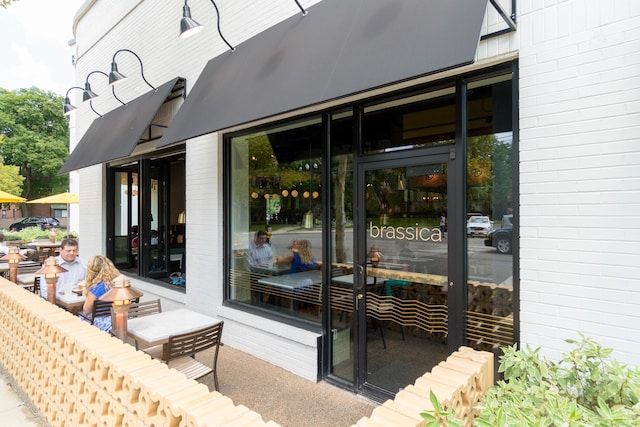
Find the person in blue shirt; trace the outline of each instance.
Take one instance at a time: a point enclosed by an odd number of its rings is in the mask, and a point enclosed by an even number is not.
[[[292,242],[291,247],[292,254],[283,258],[278,258],[277,263],[283,263],[290,262],[291,266],[290,273],[294,273],[316,269],[319,265],[312,253],[311,244],[308,240],[298,240]]]
[[[89,259],[87,264],[86,285],[84,292],[85,300],[83,307],[84,317],[80,316],[81,319],[86,321],[86,318],[91,318],[94,302],[110,290],[114,279],[121,274],[109,258],[102,255],[96,255]],[[111,331],[111,316],[103,316],[94,319],[93,325],[104,331]]]

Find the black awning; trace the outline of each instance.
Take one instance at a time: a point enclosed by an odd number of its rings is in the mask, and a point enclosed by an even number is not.
[[[174,91],[174,87],[184,87],[184,78],[175,78],[159,87],[140,96],[134,100],[107,113],[103,117],[95,119],[83,136],[58,173],[61,174],[89,166],[120,158],[129,156],[140,141],[143,135],[161,106]]]
[[[227,52],[209,61],[158,145],[163,146],[240,124],[421,76],[469,63],[474,60],[487,0],[324,0],[309,8],[308,15],[297,14],[238,45],[235,52]]]

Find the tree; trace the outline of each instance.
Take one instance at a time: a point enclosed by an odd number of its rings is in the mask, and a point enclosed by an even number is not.
[[[4,137],[0,142],[0,153],[6,165],[18,166],[25,179],[25,183],[22,195],[28,199],[66,190],[68,186],[68,175],[58,176],[58,171],[68,156],[69,131],[67,118],[62,114],[63,98],[52,92],[46,92],[34,87],[29,89],[21,89],[14,91],[0,90],[0,134]]]
[[[11,4],[13,2],[18,1],[16,0],[0,0],[0,6],[1,6],[5,8]]]
[[[0,190],[4,191],[11,194],[16,195],[21,194],[24,178],[19,171],[19,167],[11,165],[0,164]]]

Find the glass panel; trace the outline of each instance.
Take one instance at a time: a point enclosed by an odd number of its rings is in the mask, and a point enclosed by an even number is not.
[[[114,175],[114,206],[117,206],[114,210],[114,263],[120,268],[127,268],[136,265],[138,253],[137,243],[138,227],[138,174],[130,171],[116,171]]]
[[[150,218],[149,233],[144,242],[144,249],[148,248],[149,260],[149,276],[165,277],[168,266],[165,243],[167,242],[167,233],[166,202],[167,198],[166,187],[166,164],[164,159],[153,163],[150,167],[150,204],[149,208]]]
[[[448,245],[445,232],[440,228],[441,217],[447,217],[447,163],[438,163],[369,171],[365,174],[366,190],[366,242],[368,253],[366,293],[367,343],[366,351],[367,383],[395,393],[448,357],[447,347],[448,325],[447,283]]]
[[[353,278],[353,188],[352,111],[332,116],[330,139],[331,153],[331,178],[330,205],[332,232],[331,239],[332,251],[331,276],[337,280]],[[338,282],[332,281],[329,294],[330,302],[330,341],[332,357],[331,366],[332,374],[353,383],[354,377],[354,332],[352,323],[353,299],[353,287],[345,286]]]
[[[231,214],[229,221],[231,228],[232,255],[229,275],[230,299],[284,315],[319,322],[321,298],[322,232],[321,216],[322,198],[322,155],[321,118],[313,118],[231,138],[230,144],[231,160],[230,176],[231,198]]]
[[[468,126],[469,130],[467,168],[467,226],[468,282],[467,331],[468,345],[477,349],[497,352],[500,347],[513,344],[513,263],[512,248],[515,243],[512,239],[513,225],[512,171],[513,157],[513,147],[511,121],[511,80],[509,74],[470,84],[468,94]]]
[[[455,91],[453,87],[439,90],[370,106],[366,108],[363,127],[363,152],[367,154],[416,148],[455,143]]]

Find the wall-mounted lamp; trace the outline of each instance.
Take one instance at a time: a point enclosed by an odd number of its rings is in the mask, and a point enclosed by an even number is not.
[[[58,274],[63,272],[67,272],[68,270],[64,268],[57,265],[57,259],[54,257],[50,257],[46,259],[42,268],[35,273],[38,274],[42,274],[45,276],[45,280],[47,284],[47,298],[49,302],[55,305],[56,303],[56,285],[58,278]]]
[[[89,82],[89,78],[92,74],[97,73],[101,74],[108,78],[109,76],[108,74],[99,70],[94,70],[88,74],[85,80],[85,88],[83,92],[83,102],[89,101],[99,96],[99,95],[92,91],[91,86]],[[119,101],[123,106],[127,104],[117,97],[115,93],[115,88],[116,87],[112,86],[112,93],[115,99]]]
[[[188,5],[188,0],[185,0],[185,3],[183,7],[183,16],[180,24],[181,30],[179,38],[184,39],[189,37],[197,33],[204,27],[192,19],[190,9]],[[217,17],[217,28],[220,36],[230,49],[231,51],[235,51],[235,47],[230,44],[222,34],[220,26],[220,15],[219,10],[216,4],[213,0],[210,0],[216,11]]]
[[[21,261],[27,258],[20,254],[18,246],[11,246],[7,254],[0,258],[0,261],[5,261],[9,264],[10,276],[10,281],[17,283],[17,268],[20,261]]]
[[[113,281],[111,289],[99,298],[101,301],[112,302],[113,307],[115,314],[115,320],[116,324],[112,328],[115,335],[122,340],[126,339],[128,313],[131,300],[141,297],[143,293],[130,286],[130,279],[122,275],[118,275]]]
[[[186,211],[182,211],[178,216],[178,224],[185,224],[186,222]]]
[[[306,16],[308,12],[308,11],[303,8],[300,4],[298,0],[294,0],[297,5],[300,9],[302,13],[303,16]]]
[[[185,0],[185,3],[183,7],[183,16],[180,22],[180,33],[179,38],[184,39],[196,34],[200,32],[204,27],[192,19],[191,12],[187,2],[187,0]]]
[[[69,98],[69,93],[72,89],[76,89],[83,90],[81,87],[75,86],[68,89],[65,96],[65,102],[63,108],[63,115],[68,116],[71,112],[72,111],[74,110],[78,107],[73,106]]]
[[[99,73],[107,77],[109,77],[107,73],[97,70],[90,72],[87,76],[85,80],[85,87],[83,91],[83,102],[89,101],[89,105],[93,112],[99,116],[104,117],[94,109],[92,102],[93,99],[99,96],[99,95],[92,91],[91,86],[89,82],[89,77],[95,73]],[[123,105],[127,105],[123,101],[116,96],[115,91],[115,87],[112,86],[112,93],[115,99],[116,99]]]
[[[134,55],[138,60],[140,64],[141,70],[141,75],[145,83],[149,86],[155,91],[158,90],[147,81],[144,75],[143,64],[141,58],[134,52],[128,49],[120,49],[115,52],[112,58],[111,71],[108,76],[109,78],[109,85],[113,85],[119,82],[123,81],[128,78],[120,73],[118,69],[116,61],[116,57],[119,53],[124,52],[128,52]]]
[[[367,255],[373,267],[378,267],[380,261],[383,256],[379,251],[379,250],[376,246],[372,246],[368,254]]]

